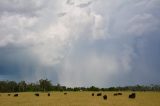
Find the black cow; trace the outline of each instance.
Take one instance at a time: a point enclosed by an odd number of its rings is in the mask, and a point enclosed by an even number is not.
[[[103,98],[105,100],[107,100],[107,95],[104,95]]]
[[[39,96],[39,93],[36,93],[35,96]]]
[[[94,93],[92,93],[92,96],[94,96]]]
[[[18,97],[18,94],[14,94],[14,97]]]
[[[50,96],[50,93],[48,93],[48,96]]]
[[[122,93],[118,93],[118,95],[122,95]]]
[[[133,93],[129,95],[129,98],[133,99],[137,96],[135,95],[137,94]]]
[[[97,96],[101,96],[103,94],[101,93],[97,93]]]
[[[67,95],[67,93],[64,93],[64,95]]]
[[[11,94],[8,94],[9,97]]]

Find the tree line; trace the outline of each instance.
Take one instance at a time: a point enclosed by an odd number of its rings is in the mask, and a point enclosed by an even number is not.
[[[46,79],[40,79],[38,82],[34,83],[27,83],[24,81],[17,82],[15,81],[0,81],[0,92],[36,92],[40,91],[44,92],[51,91],[160,91],[160,85],[153,85],[153,84],[148,86],[140,85],[131,86],[119,87],[100,88],[94,86],[88,87],[71,87],[61,86],[60,84],[54,85],[52,84],[50,80]]]

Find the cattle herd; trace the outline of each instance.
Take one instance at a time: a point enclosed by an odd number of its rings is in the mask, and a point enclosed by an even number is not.
[[[136,95],[136,93],[132,93],[130,94],[129,94],[128,98],[131,99],[135,99]],[[94,96],[97,95],[98,96],[102,96],[102,93],[96,93],[98,94],[93,93],[90,95]],[[117,96],[122,95],[122,93],[114,93],[113,96]],[[107,94],[103,95],[103,99],[106,100],[107,100],[107,95],[105,95]],[[38,93],[33,94],[38,97],[39,96],[41,95]],[[19,94],[15,94],[12,96],[17,97],[19,96]],[[49,93],[46,94],[49,96],[51,96],[51,94]],[[11,94],[6,94],[9,96],[11,96]],[[64,94],[65,95],[67,95],[66,91]],[[0,94],[0,96],[1,96],[1,95]]]
[[[132,93],[130,94],[129,94],[128,98],[130,99],[134,99],[136,97],[136,93]],[[115,93],[112,95],[117,96],[122,95],[122,93]],[[107,100],[107,95],[105,95],[107,94],[103,95],[103,99],[106,100]],[[102,96],[102,93],[97,93],[97,96]],[[96,94],[93,93],[90,95],[94,96]]]

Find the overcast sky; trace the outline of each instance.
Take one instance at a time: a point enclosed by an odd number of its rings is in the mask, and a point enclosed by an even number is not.
[[[47,78],[53,82],[53,84],[59,83],[68,86],[90,86],[92,85],[100,87],[119,86],[142,84],[160,84],[160,8],[160,0],[0,0],[0,80],[17,80],[15,81],[25,80],[29,82],[35,82],[42,78]]]

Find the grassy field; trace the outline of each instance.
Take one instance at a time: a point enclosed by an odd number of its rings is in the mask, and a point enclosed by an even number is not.
[[[8,96],[8,93],[0,93],[0,106],[160,106],[160,92],[136,92],[136,98],[134,99],[129,99],[128,96],[131,92],[121,92],[124,94],[121,96],[114,96],[112,95],[116,92],[102,92],[103,96],[105,94],[107,94],[108,99],[104,101],[102,96],[99,97],[95,96],[91,96],[92,92],[67,92],[67,95],[64,95],[64,92],[51,92],[51,96],[49,97],[48,98],[47,93],[40,93],[40,96],[38,97],[35,96],[34,93],[30,93],[19,93],[19,96],[14,98],[12,93],[11,96]],[[93,92],[96,93],[98,92]]]

